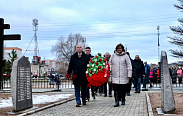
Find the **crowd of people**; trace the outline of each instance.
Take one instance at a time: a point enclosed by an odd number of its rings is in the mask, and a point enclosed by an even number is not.
[[[112,97],[112,91],[114,91],[114,100],[115,102],[114,107],[118,107],[119,106],[119,102],[121,101],[121,105],[125,105],[126,99],[126,95],[130,97],[130,93],[132,85],[133,83],[133,88],[135,88],[135,93],[140,93],[141,89],[141,83],[143,82],[143,86],[142,88],[146,88],[146,84],[149,83],[149,87],[153,87],[152,83],[156,83],[161,81],[160,76],[160,62],[158,67],[154,68],[147,64],[147,62],[143,62],[139,56],[140,55],[136,55],[134,60],[130,57],[130,53],[125,51],[124,47],[122,44],[118,44],[115,48],[115,52],[111,55],[107,52],[105,53],[104,58],[109,62],[110,68],[110,75],[108,81],[101,86],[97,87],[93,86],[89,87],[87,87],[88,82],[85,73],[87,69],[87,65],[90,61],[90,57],[91,58],[95,57],[91,55],[91,49],[90,47],[86,47],[84,53],[83,50],[82,45],[78,44],[76,47],[76,53],[72,55],[69,64],[67,75],[75,74],[77,78],[73,80],[74,87],[75,91],[76,103],[76,107],[80,107],[81,105],[81,101],[85,106],[86,104],[86,100],[90,98],[90,91],[91,91],[93,99],[95,99],[95,98],[98,93],[103,94],[104,94],[104,97],[108,97],[106,96]],[[181,81],[182,83],[182,70],[181,68],[177,69],[174,66],[171,70],[170,68],[170,74],[172,78],[172,82],[176,81],[174,79],[178,77],[180,83]],[[109,91],[107,95],[107,87]],[[100,53],[97,55],[101,55]]]
[[[177,69],[176,66],[172,66],[174,67],[169,68],[171,79],[172,77],[172,83],[177,83],[177,80],[180,85],[182,83],[182,79],[183,73],[182,68],[179,66]]]

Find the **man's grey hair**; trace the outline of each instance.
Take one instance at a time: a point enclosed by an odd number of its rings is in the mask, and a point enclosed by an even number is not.
[[[109,52],[106,52],[105,55],[107,54],[111,55],[110,54]]]

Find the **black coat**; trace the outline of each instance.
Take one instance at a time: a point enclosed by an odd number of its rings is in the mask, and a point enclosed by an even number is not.
[[[141,78],[143,74],[144,76],[145,74],[145,68],[143,62],[140,60],[134,60],[133,63],[134,68],[133,69],[134,73],[133,74],[134,78]]]
[[[90,60],[90,56],[85,54],[83,51],[82,54],[81,58],[78,57],[78,53],[76,52],[73,56],[72,54],[70,61],[68,69],[67,74],[73,74],[77,75],[77,78],[73,81],[74,85],[82,85],[80,84],[85,85],[88,83],[85,72],[86,72],[87,68],[87,64],[88,64]]]

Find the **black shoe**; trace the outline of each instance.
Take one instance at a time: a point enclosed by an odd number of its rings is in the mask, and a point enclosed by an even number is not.
[[[136,91],[133,93],[140,93],[140,91]]]
[[[81,103],[77,103],[76,107],[80,107]]]
[[[127,93],[127,96],[130,96],[130,93]]]
[[[114,107],[118,107],[119,105],[119,101],[116,101]]]
[[[83,101],[83,105],[86,105],[86,100],[84,103]]]
[[[150,88],[154,86],[150,85]]]
[[[104,93],[104,97],[107,97],[106,93],[105,95]]]
[[[112,94],[109,94],[109,97],[112,97]]]
[[[122,100],[122,101],[121,105],[125,105],[125,100]]]

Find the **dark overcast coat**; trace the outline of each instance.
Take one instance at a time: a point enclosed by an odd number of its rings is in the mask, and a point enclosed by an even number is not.
[[[74,85],[79,85],[84,84],[86,85],[88,83],[85,72],[86,72],[87,68],[87,64],[88,64],[90,60],[90,56],[85,54],[83,51],[82,54],[81,58],[78,57],[78,53],[76,52],[73,56],[72,54],[70,61],[68,69],[67,74],[76,74],[77,76],[77,77],[73,82]]]

